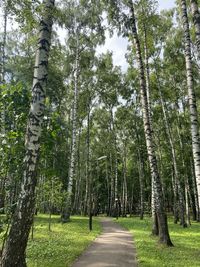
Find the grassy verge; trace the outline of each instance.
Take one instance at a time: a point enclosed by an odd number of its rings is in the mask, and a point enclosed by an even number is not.
[[[169,226],[170,234],[174,247],[170,248],[165,247],[157,243],[158,238],[150,236],[151,230],[151,218],[146,218],[142,221],[138,218],[135,217],[131,218],[120,218],[118,222],[127,229],[133,234],[137,252],[137,256],[140,267],[200,267],[200,223],[193,222],[191,227],[183,229],[178,225],[173,224],[172,218],[169,218]]]
[[[84,217],[71,217],[71,222],[62,225],[59,221],[59,216],[52,216],[52,223],[51,232],[48,231],[48,215],[39,215],[35,218],[34,235],[34,239],[29,241],[27,252],[27,259],[28,267],[68,267],[84,250],[95,238],[101,231],[100,224],[96,218],[94,218],[93,223],[93,230],[91,233],[88,229],[88,218]]]

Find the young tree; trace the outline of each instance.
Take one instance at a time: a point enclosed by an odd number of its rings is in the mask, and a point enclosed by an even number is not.
[[[43,15],[40,22],[40,35],[36,54],[32,92],[32,100],[27,125],[25,140],[26,153],[24,160],[24,171],[18,203],[12,219],[11,227],[9,233],[2,255],[1,266],[4,267],[8,267],[12,266],[21,267],[26,266],[25,253],[29,234],[33,219],[35,203],[35,189],[37,182],[37,168],[39,156],[40,140],[45,104],[45,91],[47,82],[48,70],[47,71],[52,27],[52,20],[54,4],[55,0],[43,0]]]

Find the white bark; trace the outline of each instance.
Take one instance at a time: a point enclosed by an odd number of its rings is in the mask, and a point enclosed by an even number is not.
[[[78,95],[78,83],[79,63],[79,40],[78,27],[76,22],[75,21],[76,41],[75,64],[74,67],[74,75],[73,80],[74,78],[74,95],[72,109],[72,135],[71,148],[71,152],[69,170],[69,174],[67,188],[67,197],[65,205],[62,216],[62,220],[63,222],[67,222],[70,218],[71,211],[72,207],[72,194],[74,178],[75,170],[76,154],[77,134],[77,115]]]
[[[198,57],[200,60],[200,15],[199,11],[198,4],[197,0],[190,0],[192,16],[193,16],[193,21],[195,26],[196,42],[198,53]]]
[[[147,97],[145,77],[144,70],[143,61],[141,53],[140,42],[138,36],[135,19],[133,3],[132,0],[130,0],[129,5],[131,13],[131,25],[132,35],[134,43],[136,50],[136,56],[138,64],[139,70],[140,92],[141,100],[143,115],[143,122],[147,148],[148,156],[152,178],[153,184],[155,190],[155,194],[156,212],[158,218],[159,232],[160,242],[165,244],[169,246],[172,246],[168,231],[168,228],[166,216],[164,208],[164,200],[161,181],[159,174],[157,165],[157,161],[154,148],[154,143],[152,131],[152,127],[150,119],[149,112]]]
[[[71,154],[70,165],[69,169],[69,173],[68,192],[70,194],[72,193],[73,183],[75,167],[76,152],[77,130],[77,109],[78,91],[78,76],[79,60],[78,41],[78,37],[77,35],[77,40],[76,57],[75,61],[74,80],[74,98],[73,102],[72,119],[72,137]]]
[[[165,108],[165,104],[163,100],[162,93],[160,87],[158,88],[159,92],[162,109],[163,113],[163,117],[165,125],[166,131],[169,141],[169,143],[171,151],[172,160],[174,171],[174,183],[173,187],[175,187],[174,190],[174,198],[176,198],[176,191],[178,188],[179,204],[179,210],[181,218],[181,225],[184,227],[188,226],[187,225],[185,219],[185,211],[184,198],[184,194],[181,187],[180,179],[180,175],[178,170],[176,154],[174,145],[174,141],[172,135],[171,128],[170,128],[168,120],[167,115]],[[175,203],[178,200],[174,199]]]
[[[4,1],[3,8],[3,13],[4,11],[3,18],[3,40],[1,46],[1,56],[2,60],[1,65],[1,75],[0,82],[3,83],[5,82],[5,65],[6,51],[5,53],[6,49],[6,45],[7,33],[7,18],[8,14],[7,1]]]
[[[200,142],[199,135],[198,116],[197,112],[196,99],[194,90],[193,75],[192,67],[191,46],[191,42],[189,29],[189,25],[187,13],[187,9],[186,2],[185,0],[181,0],[182,21],[184,30],[185,40],[184,39],[185,51],[186,70],[187,82],[188,91],[189,105],[190,118],[191,126],[192,144],[193,156],[194,160],[195,174],[197,184],[198,198],[200,204]]]
[[[44,113],[45,101],[45,92],[47,81],[48,69],[47,71],[49,53],[51,38],[53,9],[54,5],[54,0],[44,0],[44,15],[40,23],[40,34],[38,42],[38,47],[36,53],[36,57],[34,71],[34,75],[32,91],[32,100],[27,125],[27,129],[25,139],[26,154],[24,160],[24,171],[20,194],[16,209],[12,219],[10,231],[3,252],[1,266],[6,267],[14,266],[18,267],[22,267],[26,266],[25,257],[25,252],[29,234],[33,219],[35,203],[35,189],[37,181],[37,174],[36,172],[39,155],[40,139],[41,132]]]

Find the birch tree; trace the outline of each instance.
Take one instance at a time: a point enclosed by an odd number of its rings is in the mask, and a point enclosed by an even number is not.
[[[195,28],[196,39],[196,43],[198,52],[198,56],[200,59],[200,15],[199,11],[198,4],[197,0],[190,0],[191,10],[194,24]]]
[[[78,33],[77,24],[74,26],[76,27],[75,32],[76,30],[76,43],[75,62],[73,78],[74,95],[73,99],[72,112],[72,132],[71,149],[71,153],[69,169],[69,175],[67,189],[67,197],[65,205],[63,214],[62,215],[62,222],[66,222],[70,220],[72,193],[73,185],[75,170],[76,153],[77,133],[77,119],[78,89],[78,83],[79,63],[79,37]]]
[[[136,52],[136,56],[139,69],[140,91],[141,100],[143,115],[143,120],[145,135],[148,154],[152,178],[153,183],[154,182],[153,186],[155,190],[156,215],[158,219],[159,233],[159,238],[160,242],[165,244],[172,247],[172,242],[171,242],[168,230],[167,219],[164,208],[164,196],[163,196],[161,180],[158,172],[157,161],[154,148],[154,142],[152,132],[152,126],[149,117],[149,112],[147,96],[145,77],[144,70],[143,61],[141,52],[140,43],[137,31],[135,17],[133,4],[132,1],[129,1],[130,15],[130,26]]]
[[[190,35],[188,18],[186,1],[185,0],[181,0],[181,9],[182,21],[184,33],[184,40],[185,54],[186,70],[187,84],[189,105],[190,121],[191,125],[192,147],[194,162],[195,172],[196,182],[197,184],[198,198],[200,204],[200,142],[199,135],[198,116],[197,111],[196,98],[194,89],[193,74],[192,66],[191,45],[191,40]]]
[[[180,176],[178,169],[177,159],[176,154],[173,137],[172,134],[168,119],[167,114],[165,107],[165,103],[164,102],[160,85],[159,77],[157,75],[158,88],[160,99],[163,115],[164,122],[166,130],[167,135],[169,140],[169,143],[171,151],[172,160],[173,164],[174,178],[173,184],[174,196],[174,200],[175,204],[174,207],[175,219],[175,223],[177,223],[177,213],[176,215],[177,209],[177,203],[176,205],[177,199],[177,195],[176,191],[178,191],[178,195],[179,197],[178,201],[179,205],[179,212],[181,219],[181,220],[180,224],[184,227],[188,226],[187,225],[185,219],[185,211],[184,198],[184,194],[181,187]]]
[[[52,27],[52,19],[54,4],[55,0],[43,0],[43,15],[40,22],[40,33],[36,55],[34,73],[32,92],[32,99],[28,119],[25,140],[26,153],[24,159],[24,169],[23,178],[21,186],[21,191],[18,200],[16,209],[12,219],[10,230],[2,254],[1,267],[8,267],[12,266],[21,267],[26,266],[25,253],[30,230],[33,220],[35,201],[35,189],[37,182],[37,168],[39,156],[40,140],[45,104],[45,90],[47,82],[48,70],[47,71]]]

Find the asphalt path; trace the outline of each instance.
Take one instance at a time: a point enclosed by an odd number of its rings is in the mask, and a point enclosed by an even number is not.
[[[119,224],[114,222],[109,218],[101,218],[101,221],[103,229],[102,233],[74,263],[71,267],[136,267],[137,265],[136,256],[136,252],[133,240],[131,233],[124,229]]]

